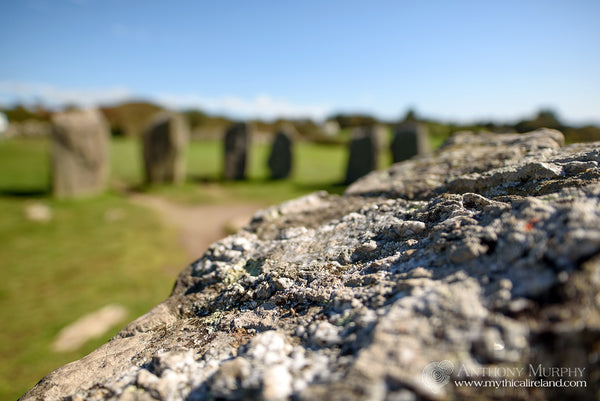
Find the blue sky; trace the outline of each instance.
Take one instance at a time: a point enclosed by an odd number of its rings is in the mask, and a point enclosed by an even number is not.
[[[575,124],[600,121],[600,0],[407,1],[311,1],[287,1],[21,0],[3,4],[0,20],[0,103],[7,105],[15,101],[55,105],[75,102],[86,105],[114,102],[131,98],[145,98],[175,108],[193,107],[237,117],[273,118],[278,116],[322,118],[335,112],[364,112],[388,119],[400,118],[410,106],[423,116],[466,122],[482,119],[513,120],[532,116],[541,106],[555,109],[564,120]]]

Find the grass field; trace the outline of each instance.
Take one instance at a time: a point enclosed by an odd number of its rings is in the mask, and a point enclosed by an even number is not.
[[[192,142],[186,154],[187,166],[187,180],[185,184],[177,187],[168,187],[146,188],[146,190],[166,196],[174,200],[186,203],[209,202],[227,202],[231,200],[261,201],[268,203],[275,203],[317,190],[324,189],[340,193],[344,188],[338,184],[344,180],[347,152],[345,147],[301,142],[296,145],[294,151],[295,162],[292,177],[286,180],[270,180],[266,164],[270,145],[263,143],[257,143],[252,146],[248,161],[248,179],[244,181],[227,182],[222,180],[223,151],[221,142],[217,141]],[[112,153],[112,174],[111,179],[113,187],[138,187],[143,178],[140,150],[135,142],[125,139],[113,140]],[[382,167],[389,164],[389,158],[383,158]]]
[[[16,399],[52,369],[82,357],[106,341],[121,328],[116,327],[101,338],[90,341],[76,352],[54,353],[49,347],[60,329],[84,315],[108,304],[117,303],[127,307],[131,321],[168,296],[176,275],[188,264],[174,229],[163,226],[159,217],[129,201],[126,196],[130,190],[143,190],[176,202],[190,204],[211,202],[215,203],[256,202],[272,204],[321,189],[339,193],[345,188],[339,184],[344,178],[347,153],[345,147],[304,143],[296,144],[294,174],[289,180],[269,181],[266,163],[269,148],[267,144],[255,144],[251,149],[248,180],[239,182],[221,181],[222,145],[215,141],[192,143],[187,154],[188,180],[182,186],[143,188],[139,143],[130,139],[112,140],[110,190],[100,196],[76,200],[55,200],[50,195],[49,143],[42,139],[0,140],[0,319],[2,326],[0,337],[0,400]],[[26,220],[24,210],[31,203],[42,203],[52,210],[52,221],[43,223]],[[387,157],[381,167],[390,163]]]
[[[168,295],[177,271],[183,267],[184,261],[174,231],[160,225],[159,220],[143,209],[111,194],[80,202],[43,200],[53,211],[52,221],[45,223],[26,221],[22,210],[30,199],[1,198],[0,245],[1,276],[0,285],[0,320],[4,323],[0,335],[0,399],[15,399],[45,374],[56,367],[85,355],[116,333],[117,327],[98,340],[91,341],[78,351],[58,354],[50,351],[50,344],[60,329],[85,314],[111,303],[121,304],[128,309],[130,320],[144,313]],[[107,218],[111,213],[122,217],[115,220]]]

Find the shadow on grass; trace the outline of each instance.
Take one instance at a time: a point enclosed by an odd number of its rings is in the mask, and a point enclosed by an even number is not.
[[[218,177],[213,175],[188,175],[187,178],[188,182],[199,184],[209,184],[234,185],[237,183],[245,183],[245,184],[261,186],[268,185],[283,185],[288,184],[297,191],[306,192],[308,193],[318,191],[324,190],[332,194],[342,194],[348,185],[343,182],[321,183],[308,183],[304,182],[300,183],[296,182],[293,177],[285,179],[261,178],[251,178],[236,180],[228,180],[221,176]]]
[[[51,196],[51,192],[49,188],[12,188],[0,188],[0,196],[4,197],[15,198],[42,198]]]
[[[293,186],[299,190],[309,192],[314,192],[324,190],[331,194],[339,195],[343,194],[347,186],[346,184],[340,182],[338,183],[329,183],[325,184],[321,183],[310,184],[304,183],[297,183]]]
[[[311,193],[324,190],[331,194],[341,195],[347,186],[340,182],[312,182],[304,180],[298,180],[293,177],[286,179],[271,179],[267,177],[250,177],[244,180],[228,180],[216,174],[187,174],[185,182],[178,185],[160,184],[149,185],[145,183],[130,184],[121,187],[119,193],[125,196],[139,194],[156,194],[186,204],[211,203],[225,203],[256,202],[267,205],[276,204]]]
[[[227,181],[222,177],[220,177],[213,175],[206,175],[192,174],[188,174],[186,178],[187,181],[193,183],[203,184],[212,183],[222,183]]]

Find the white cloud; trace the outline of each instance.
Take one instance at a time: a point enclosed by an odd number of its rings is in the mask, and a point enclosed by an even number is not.
[[[333,110],[330,106],[325,104],[304,104],[294,103],[282,98],[275,98],[267,94],[260,94],[250,98],[246,98],[234,95],[227,95],[212,97],[205,97],[193,94],[174,94],[138,95],[126,87],[96,88],[66,88],[40,83],[5,81],[0,81],[0,103],[8,104],[17,102],[28,105],[41,104],[51,107],[56,107],[68,104],[74,104],[88,107],[106,104],[112,104],[129,100],[133,98],[148,99],[172,109],[181,109],[196,108],[211,113],[221,114],[237,118],[250,118],[273,119],[282,117],[287,118],[310,118],[322,120]]]
[[[251,98],[244,98],[233,95],[227,95],[216,97],[205,97],[194,95],[183,95],[161,94],[155,97],[156,101],[162,103],[171,108],[179,109],[186,108],[198,108],[209,112],[228,115],[245,118],[275,119],[280,117],[291,118],[311,118],[319,120],[324,119],[331,110],[331,107],[325,104],[297,104],[281,98],[275,98],[266,94],[260,94]]]
[[[4,103],[17,103],[32,104],[41,103],[50,107],[54,107],[69,104],[75,104],[83,106],[91,106],[122,101],[132,97],[132,92],[128,89],[124,87],[98,88],[89,88],[85,89],[77,88],[63,88],[47,84],[39,83],[0,81],[0,101]]]

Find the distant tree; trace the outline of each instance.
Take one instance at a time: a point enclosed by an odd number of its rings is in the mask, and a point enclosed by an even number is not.
[[[378,122],[374,117],[368,115],[358,114],[336,114],[327,119],[330,120],[335,120],[339,125],[341,129],[348,128],[363,126],[372,125]]]
[[[409,108],[406,113],[404,117],[403,121],[418,121],[418,118],[416,112],[413,108]]]
[[[36,113],[33,112],[27,108],[22,105],[16,105],[9,109],[2,110],[5,114],[10,122],[21,122],[30,119],[36,119],[37,117]]]
[[[255,131],[263,133],[273,133],[274,129],[274,124],[272,123],[257,119],[255,119],[250,121],[250,123]]]
[[[321,128],[313,121],[309,119],[301,119],[297,120],[290,121],[296,130],[302,137],[313,140],[321,137],[322,135]]]
[[[564,130],[565,138],[568,143],[579,142],[591,142],[600,141],[600,128],[596,126],[588,125],[583,127],[573,128],[567,128]]]
[[[514,128],[518,132],[527,132],[535,130],[541,128],[549,128],[562,130],[566,127],[560,122],[557,116],[556,112],[550,109],[541,109],[537,114],[535,118],[531,120],[524,120],[517,123]]]
[[[482,131],[480,130],[487,131],[497,133],[505,133],[514,132],[514,128],[510,125],[499,123],[489,120],[482,120],[474,123],[474,125],[469,129],[476,131]],[[464,128],[466,130],[470,128]]]
[[[80,110],[80,108],[77,104],[73,103],[68,103],[63,106],[63,111],[67,112],[72,111],[76,111]]]
[[[542,124],[549,128],[559,128],[563,126],[559,120],[556,113],[552,110],[548,109],[543,109],[538,112],[535,120],[541,124]]]
[[[185,116],[191,129],[193,129],[197,127],[205,124],[210,118],[203,112],[199,110],[191,109],[190,110],[186,110],[181,113]]]
[[[214,126],[226,126],[230,125],[234,123],[234,121],[228,118],[221,116],[210,115],[198,110],[187,110],[182,113],[187,119],[191,129],[199,127]]]
[[[33,111],[37,117],[38,118],[42,120],[50,120],[52,112],[45,108],[43,104],[41,103],[36,103],[32,108]]]
[[[101,110],[109,122],[113,134],[134,137],[140,136],[145,126],[151,117],[156,113],[162,110],[160,106],[144,101],[132,101],[109,107],[102,107]]]

